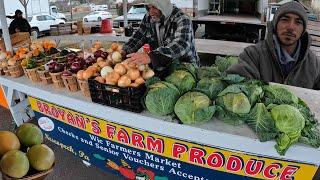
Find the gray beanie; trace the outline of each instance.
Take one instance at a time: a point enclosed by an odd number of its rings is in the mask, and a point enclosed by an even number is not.
[[[295,1],[291,1],[291,2],[286,3],[280,6],[280,7],[276,12],[274,16],[273,23],[274,28],[276,31],[277,24],[279,20],[284,14],[291,13],[295,14],[301,17],[302,21],[303,21],[304,31],[306,30],[307,21],[308,21],[306,10],[304,8],[300,3]]]

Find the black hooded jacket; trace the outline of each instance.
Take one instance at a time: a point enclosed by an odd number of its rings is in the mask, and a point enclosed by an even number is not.
[[[20,32],[29,32],[30,36],[31,34],[31,27],[28,21],[24,18],[15,18],[10,24],[9,29],[9,33],[12,34],[16,33],[16,28],[20,29]]]

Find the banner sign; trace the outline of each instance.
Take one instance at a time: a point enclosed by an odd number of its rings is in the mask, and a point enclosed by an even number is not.
[[[44,132],[46,138],[55,144],[88,162],[104,170],[129,179],[145,180],[150,179],[158,180],[177,179],[210,180],[219,179],[237,180],[242,179],[278,179],[282,180],[299,179],[313,179],[318,169],[317,165],[288,161],[267,157],[252,155],[248,153],[214,147],[187,141],[168,136],[161,135],[145,130],[138,129],[119,124],[108,120],[103,120],[63,107],[35,98],[29,97],[30,104],[35,112],[38,123],[40,127]]]

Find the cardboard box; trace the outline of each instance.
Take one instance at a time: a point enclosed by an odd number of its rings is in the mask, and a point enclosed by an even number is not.
[[[11,39],[12,46],[18,46],[22,44],[29,43],[31,43],[30,34],[27,32],[21,32],[17,33],[10,35],[10,39]],[[4,39],[2,38],[0,38],[0,50],[2,51],[6,51],[5,48]]]

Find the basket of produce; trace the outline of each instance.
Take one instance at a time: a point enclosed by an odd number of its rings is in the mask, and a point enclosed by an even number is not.
[[[11,76],[15,78],[20,77],[24,75],[24,72],[21,65],[21,62],[15,59],[16,58],[12,58],[8,60],[8,70],[10,74],[10,76]]]
[[[40,129],[36,125],[29,123],[25,123],[19,127],[15,133],[7,131],[0,131],[0,168],[3,180],[11,180],[15,179],[24,180],[38,180],[43,179],[52,172],[55,160],[55,156],[53,150],[43,143],[43,135]]]
[[[27,67],[26,72],[27,70],[27,75],[31,81],[35,83],[40,82],[41,82],[41,80],[38,73],[37,72],[37,68],[28,69]]]
[[[51,75],[50,77],[49,71],[46,70],[44,66],[41,66],[37,68],[37,72],[40,78],[42,83],[45,85],[51,84],[53,83],[52,80]]]
[[[0,76],[6,75],[5,74],[5,72],[3,71],[7,70],[8,63],[7,62],[7,58],[9,58],[12,56],[8,54],[8,53],[0,51]]]
[[[0,63],[0,74],[1,76],[5,75],[5,71],[7,70],[7,63],[8,62],[4,61]]]
[[[63,88],[65,87],[64,84],[62,77],[62,73],[65,67],[65,65],[61,63],[53,62],[52,62],[48,64],[49,72],[50,75],[52,79],[53,84],[55,88]]]
[[[77,81],[80,89],[82,93],[85,97],[90,97],[90,92],[89,85],[87,80],[82,80],[77,78]]]
[[[0,76],[6,75],[5,74],[3,68],[0,67]]]
[[[139,113],[143,111],[144,109],[143,105],[142,105],[141,101],[145,94],[146,90],[146,85],[142,84],[137,87],[120,87],[116,85],[112,85],[101,83],[102,78],[98,77],[95,77],[97,78],[87,80],[89,83],[90,95],[93,102],[121,109]],[[127,76],[123,76],[121,81],[125,81],[129,82],[129,78]]]
[[[35,59],[30,59],[27,61],[27,65],[26,69],[27,75],[30,80],[35,83],[40,82],[41,82],[40,76],[39,75],[37,71],[37,67]]]
[[[97,63],[101,68],[100,72],[96,72],[88,68],[88,69],[83,72],[84,80],[87,76],[91,77],[88,80],[91,98],[93,102],[126,110],[136,112],[141,112],[145,109],[141,103],[146,91],[145,81],[153,76],[154,72],[146,65],[138,66],[134,64],[131,64],[127,61],[122,61],[121,55],[119,51],[119,44],[113,43],[110,49],[106,50],[109,54],[106,60],[101,59],[102,54],[99,50],[94,53],[94,55],[97,59]]]
[[[75,92],[79,91],[79,88],[76,76],[72,74],[72,72],[65,70],[67,71],[62,72],[62,77],[64,85],[70,92]]]

